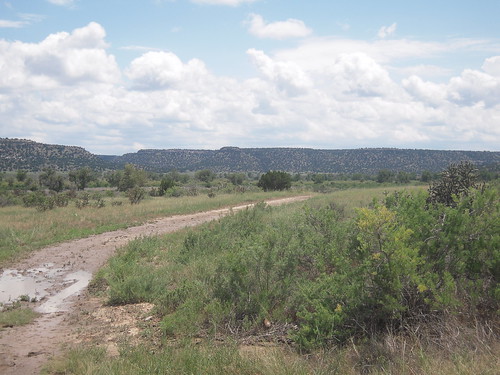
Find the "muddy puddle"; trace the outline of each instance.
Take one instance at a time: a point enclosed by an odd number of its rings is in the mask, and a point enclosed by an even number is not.
[[[86,288],[92,277],[91,273],[85,271],[69,272],[61,268],[57,268],[52,264],[48,263],[39,267],[24,270],[12,269],[5,269],[0,276],[0,307],[10,305],[18,301],[23,301],[36,303],[35,310],[41,313],[53,313],[61,311],[66,311],[69,307],[66,300],[71,296],[79,294]]]

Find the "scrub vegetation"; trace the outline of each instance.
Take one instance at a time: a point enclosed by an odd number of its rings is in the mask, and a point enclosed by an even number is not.
[[[318,193],[309,202],[273,208],[262,203],[196,228],[164,236],[139,238],[120,250],[93,279],[90,289],[113,306],[148,302],[154,306],[155,329],[144,331],[141,342],[121,343],[119,355],[109,358],[105,348],[81,345],[46,366],[46,374],[160,374],[164,373],[265,374],[423,374],[432,373],[493,374],[499,364],[500,238],[500,186],[490,173],[487,184],[479,181],[479,173],[470,162],[450,166],[440,175],[425,173],[420,175],[380,170],[377,176],[352,175],[346,178],[330,174],[289,174],[281,172],[253,175],[241,173],[217,174],[212,172],[151,174],[129,164],[123,169],[98,176],[86,168],[65,176],[51,169],[34,176],[22,171],[1,177],[0,262],[7,263],[24,253],[50,244],[143,223],[156,217],[196,212],[248,202],[292,195],[306,191]],[[286,182],[284,190],[270,183],[275,175]]]
[[[145,373],[352,374],[494,374],[499,364],[499,334],[500,206],[498,185],[477,186],[471,169],[470,184],[448,199],[436,199],[441,181],[431,187],[432,196],[426,189],[388,190],[347,190],[315,198],[305,203],[276,208],[261,204],[198,228],[167,236],[142,238],[122,249],[94,279],[93,288],[105,295],[109,305],[153,302],[155,318],[160,322],[152,347],[147,339],[139,346],[123,346],[119,356],[105,360],[106,351],[93,347],[76,349],[47,368],[47,373],[104,374]]]

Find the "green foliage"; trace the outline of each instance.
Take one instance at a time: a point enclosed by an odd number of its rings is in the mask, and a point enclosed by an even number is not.
[[[84,190],[90,182],[96,179],[96,178],[93,171],[88,167],[84,167],[79,169],[75,171],[71,171],[69,174],[69,180],[74,183],[77,187],[78,190]]]
[[[454,206],[427,204],[428,194],[424,191],[412,194],[405,192],[389,193],[381,200],[356,210],[353,215],[342,206],[325,198],[319,203],[278,208],[258,205],[186,233],[175,241],[158,239],[151,242],[138,242],[120,255],[120,262],[111,265],[106,277],[110,286],[110,298],[113,303],[148,301],[155,303],[162,320],[163,332],[169,336],[195,335],[201,332],[250,334],[261,331],[263,318],[290,329],[289,335],[299,347],[305,350],[347,343],[352,337],[369,338],[382,332],[403,330],[449,313],[472,317],[493,317],[499,308],[500,230],[499,189],[491,187],[483,190],[470,190],[468,195],[459,197]]]
[[[123,191],[124,192],[135,188],[144,186],[146,179],[146,173],[142,170],[131,164],[126,164],[124,170],[114,174],[109,177],[109,181],[117,187],[119,191]]]
[[[392,171],[385,169],[379,171],[376,177],[376,181],[379,183],[390,182],[394,179],[394,174]]]
[[[6,308],[4,306],[0,313],[0,328],[11,327],[29,324],[39,315],[29,308],[24,308],[18,303]]]
[[[56,192],[62,191],[64,187],[64,181],[63,176],[59,174],[52,168],[46,168],[44,172],[39,175],[39,181],[40,185]]]
[[[478,170],[470,161],[464,161],[457,164],[450,165],[446,170],[442,172],[440,180],[430,186],[429,191],[429,197],[428,202],[433,204],[440,203],[450,206],[454,206],[456,203],[456,199],[468,195],[471,189],[477,189],[480,187],[478,183]]]
[[[127,191],[127,196],[131,204],[137,204],[141,202],[145,197],[146,193],[145,189],[138,186],[131,188]]]
[[[27,171],[23,170],[18,170],[16,174],[16,177],[19,182],[24,182],[26,180],[27,176]]]
[[[265,190],[265,191],[276,190],[280,191],[290,189],[292,179],[290,174],[282,171],[269,171],[261,176],[257,185],[259,187]]]
[[[158,191],[158,195],[160,196],[164,196],[166,192],[170,189],[174,188],[175,184],[175,183],[174,179],[170,176],[164,176],[161,181],[160,184]]]
[[[232,184],[236,186],[242,185],[246,178],[245,174],[243,173],[231,173],[233,174],[229,174],[227,177]]]
[[[206,169],[198,171],[195,174],[195,178],[203,182],[208,183],[212,182],[215,178],[216,177],[215,173],[210,170]]]

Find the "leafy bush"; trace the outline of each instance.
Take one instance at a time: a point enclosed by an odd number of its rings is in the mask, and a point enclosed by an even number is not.
[[[440,203],[450,206],[456,205],[456,199],[468,195],[470,190],[480,188],[478,181],[478,170],[470,161],[464,161],[457,164],[450,165],[446,170],[442,172],[440,180],[432,184],[429,189],[429,195],[428,202],[433,204]]]
[[[145,198],[146,193],[144,189],[140,187],[136,187],[129,189],[127,192],[127,196],[131,204],[137,204]]]
[[[266,191],[273,190],[278,190],[280,191],[290,189],[291,185],[292,178],[290,174],[282,171],[269,171],[261,176],[257,185],[259,187]]]
[[[427,204],[428,194],[424,191],[413,194],[402,192],[387,195],[382,201],[375,201],[371,206],[358,209],[353,217],[348,216],[342,207],[330,201],[326,204],[273,208],[261,204],[187,233],[176,250],[165,251],[166,242],[136,244],[120,255],[121,263],[112,266],[108,274],[111,300],[115,303],[146,300],[156,303],[158,311],[163,317],[162,327],[167,335],[196,334],[203,331],[254,333],[262,329],[263,318],[291,329],[289,335],[300,348],[307,349],[344,343],[352,337],[368,338],[381,332],[402,330],[450,313],[486,318],[494,316],[499,306],[500,289],[498,285],[500,265],[500,206],[498,188],[490,188],[483,191],[472,189],[452,206]],[[151,267],[158,257],[165,257],[164,267]]]

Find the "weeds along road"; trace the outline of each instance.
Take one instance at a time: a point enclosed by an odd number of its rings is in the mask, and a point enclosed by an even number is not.
[[[70,318],[72,312],[85,304],[86,298],[85,290],[93,274],[102,267],[118,248],[138,237],[159,235],[173,232],[187,227],[196,226],[209,221],[215,220],[230,213],[253,206],[253,203],[239,206],[186,215],[180,215],[157,219],[143,225],[101,234],[48,247],[35,252],[28,258],[9,268],[14,269],[21,273],[35,270],[44,281],[50,283],[50,287],[46,290],[48,296],[33,304],[33,308],[42,314],[32,324],[0,330],[0,373],[21,375],[38,374],[44,363],[51,357],[60,353],[62,345],[74,339],[74,328]],[[298,196],[264,201],[273,206],[306,200],[311,196]]]

